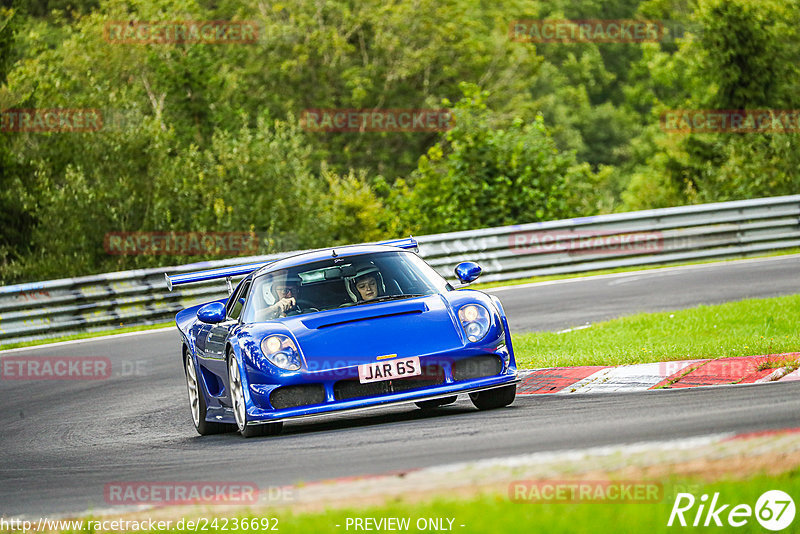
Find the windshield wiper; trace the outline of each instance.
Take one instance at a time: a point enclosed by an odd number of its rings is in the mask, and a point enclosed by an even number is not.
[[[403,295],[392,295],[380,297],[371,300],[358,302],[356,305],[370,304],[375,303],[388,301],[427,296],[426,294],[405,294]]]

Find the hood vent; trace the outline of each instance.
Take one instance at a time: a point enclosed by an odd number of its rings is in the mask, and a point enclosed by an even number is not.
[[[316,314],[312,317],[302,320],[303,324],[310,329],[319,329],[344,324],[358,322],[371,319],[396,316],[420,314],[428,310],[424,302],[406,303],[399,302],[397,303],[384,303],[377,307],[369,305],[363,305],[343,310],[338,310],[334,313],[326,314]]]

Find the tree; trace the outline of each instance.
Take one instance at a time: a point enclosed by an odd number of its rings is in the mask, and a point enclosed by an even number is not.
[[[767,2],[752,3],[741,0],[705,0],[699,4],[691,19],[698,31],[688,33],[674,54],[659,52],[646,54],[650,80],[654,123],[660,112],[672,109],[702,110],[706,109],[729,110],[796,109],[799,102],[797,90],[800,85],[799,53],[797,25],[800,20],[800,6],[796,0],[787,3]],[[800,146],[800,136],[796,133],[700,133],[680,134],[660,132],[654,124],[633,145],[639,147],[638,160],[628,188],[623,196],[627,208],[641,208],[700,202],[710,202],[796,193],[800,188],[800,178],[796,155]],[[659,80],[666,81],[660,85],[674,90],[655,89]]]
[[[407,230],[417,233],[434,233],[530,222],[566,217],[573,214],[574,200],[570,193],[573,183],[590,181],[591,174],[588,165],[577,165],[573,154],[559,152],[541,116],[527,123],[517,117],[508,124],[496,124],[487,105],[488,93],[473,85],[462,84],[463,98],[454,106],[455,126],[443,136],[441,141],[420,158],[418,168],[395,199],[394,207],[403,217]]]
[[[6,278],[3,274],[24,254],[30,251],[30,241],[35,219],[23,197],[24,193],[21,184],[22,177],[28,172],[27,166],[18,158],[19,135],[13,132],[0,130],[0,284]],[[6,83],[14,57],[15,32],[18,27],[17,13],[13,10],[0,7],[0,111],[23,104],[27,99],[9,91]]]

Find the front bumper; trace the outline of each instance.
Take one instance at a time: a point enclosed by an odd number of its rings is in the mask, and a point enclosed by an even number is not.
[[[248,420],[252,423],[264,423],[319,416],[345,411],[350,412],[360,411],[451,396],[456,394],[471,393],[518,383],[517,374],[515,369],[503,374],[491,377],[455,382],[407,391],[385,394],[378,396],[328,402],[314,405],[289,408],[278,410],[265,410],[251,405],[248,409]]]
[[[416,402],[495,388],[517,383],[517,371],[513,351],[502,340],[492,346],[474,347],[419,356],[422,373],[418,376],[359,384],[358,362],[330,362],[322,360],[313,371],[281,372],[279,376],[269,376],[248,365],[244,375],[247,418],[252,423],[267,423],[299,418]],[[206,419],[219,422],[234,421],[231,408],[223,406],[213,412],[209,410]]]
[[[254,423],[280,421],[293,418],[378,407],[408,402],[416,402],[499,387],[515,383],[517,379],[516,364],[511,351],[503,344],[491,350],[477,348],[430,355],[420,357],[421,374],[413,377],[360,384],[357,365],[312,372],[299,372],[286,379],[269,383],[247,383],[248,398],[247,407],[248,420]]]

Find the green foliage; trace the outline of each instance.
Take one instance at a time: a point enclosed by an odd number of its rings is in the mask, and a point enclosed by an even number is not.
[[[646,70],[649,81],[642,83],[636,97],[642,108],[650,103],[652,125],[631,143],[636,157],[628,164],[630,179],[622,197],[626,210],[692,203],[712,202],[798,193],[800,189],[796,150],[800,147],[800,134],[792,132],[772,133],[699,133],[687,134],[658,132],[658,113],[670,109],[702,110],[707,109],[793,110],[800,105],[797,89],[800,85],[798,25],[800,18],[800,5],[797,1],[752,3],[745,0],[702,0],[685,22],[690,29],[679,42],[674,53],[647,47],[642,62],[636,69],[641,78]]]
[[[328,246],[336,244],[347,244],[378,241],[387,235],[381,230],[381,222],[384,215],[384,208],[382,203],[368,184],[364,173],[357,174],[353,171],[341,176],[327,169],[322,175],[327,184],[327,192],[316,207],[315,222],[319,232],[317,246]]]
[[[0,229],[0,272],[14,266],[21,256],[29,252],[31,233],[35,223],[34,215],[20,202],[22,177],[30,170],[22,160],[15,149],[19,140],[17,135],[12,132],[0,131]],[[0,7],[0,89],[6,81],[12,64],[14,46],[19,25],[19,17],[15,10]],[[21,104],[24,100],[5,91],[0,91],[0,110]]]
[[[311,108],[437,108],[443,98],[457,99],[460,94],[458,84],[463,81],[480,83],[488,90],[502,95],[503,111],[520,107],[528,83],[536,74],[539,62],[533,48],[517,46],[506,38],[508,16],[523,11],[525,3],[518,0],[478,3],[455,0],[427,0],[387,3],[380,0],[347,3],[298,0],[290,3],[277,3],[255,12],[246,2],[228,1],[221,9],[245,19],[256,19],[263,28],[260,42],[250,48],[240,47],[235,73],[236,90],[225,92],[233,107],[241,109],[268,109],[273,116],[281,118]],[[325,160],[336,172],[346,172],[351,168],[368,170],[370,175],[383,175],[390,183],[414,169],[418,158],[435,140],[436,134],[414,133],[369,133],[357,136],[351,133],[328,132],[310,134],[317,160]]]
[[[704,52],[702,65],[704,73],[710,74],[717,90],[706,100],[710,107],[718,109],[738,109],[781,108],[795,95],[786,94],[785,77],[797,76],[797,66],[790,63],[791,54],[786,45],[796,48],[798,43],[785,42],[785,38],[797,37],[797,29],[787,27],[784,6],[770,1],[754,3],[737,0],[709,0],[701,4],[699,17],[703,27],[703,33],[698,43]]]
[[[800,0],[558,0],[553,2],[434,0],[347,3],[306,0],[252,4],[243,0],[35,0],[0,9],[0,108],[95,108],[103,110],[105,125],[99,132],[0,132],[0,283],[185,262],[199,257],[111,256],[102,248],[105,233],[124,231],[252,231],[260,235],[260,253],[395,237],[408,232],[442,232],[622,210],[795,193],[800,190],[798,134],[673,134],[659,128],[659,113],[672,109],[800,109]],[[509,22],[523,18],[634,18],[666,21],[670,34],[660,43],[519,43],[508,38]],[[298,117],[308,108],[438,108],[455,101],[456,127],[449,132],[311,132],[302,130]],[[257,23],[258,39],[252,44],[121,44],[104,39],[105,25],[121,21],[172,21],[237,20]]]
[[[376,222],[382,207],[361,176],[351,174],[341,177],[330,171],[314,172],[310,163],[310,149],[296,121],[271,120],[263,114],[252,128],[243,114],[239,131],[215,130],[210,144],[204,148],[193,145],[176,154],[170,148],[175,142],[175,131],[163,131],[155,119],[146,119],[135,127],[125,129],[125,143],[115,135],[77,134],[92,136],[91,152],[85,151],[57,177],[49,166],[42,166],[37,173],[41,222],[36,229],[34,241],[48,256],[32,257],[27,269],[42,277],[55,277],[66,271],[89,272],[96,269],[109,270],[182,262],[185,258],[158,256],[111,256],[102,248],[107,231],[157,231],[254,232],[261,238],[259,251],[265,253],[379,239]]]
[[[570,203],[570,184],[586,181],[591,174],[587,165],[577,165],[572,154],[559,153],[540,115],[527,123],[517,117],[508,124],[497,124],[487,105],[488,93],[466,83],[462,88],[465,96],[454,106],[455,126],[445,134],[443,142],[432,147],[420,159],[417,170],[404,185],[408,190],[396,210],[405,217],[407,228],[416,233],[432,233],[521,223],[566,217],[572,214]]]

